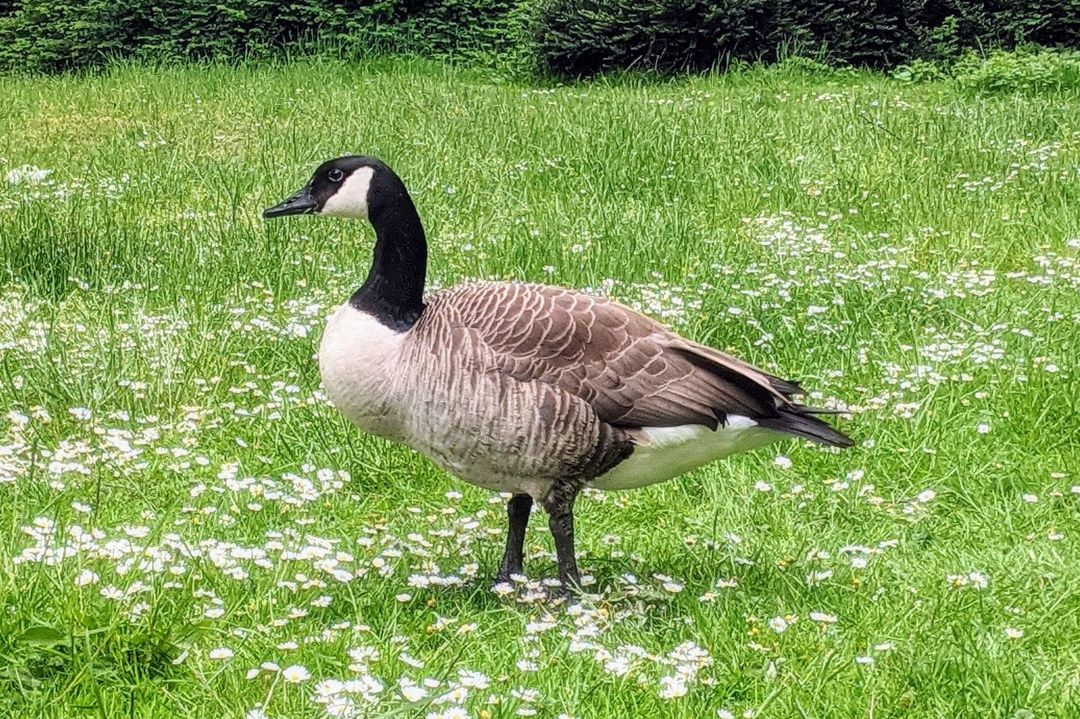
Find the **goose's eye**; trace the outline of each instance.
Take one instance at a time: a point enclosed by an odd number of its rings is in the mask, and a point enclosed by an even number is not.
[[[333,183],[337,183],[341,182],[344,178],[344,174],[342,170],[337,168],[334,168],[329,171],[328,175],[328,179]]]

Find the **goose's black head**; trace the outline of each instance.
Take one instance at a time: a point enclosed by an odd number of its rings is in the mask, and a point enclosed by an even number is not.
[[[375,212],[388,202],[397,198],[405,190],[402,182],[392,170],[378,159],[365,156],[346,156],[324,162],[318,167],[306,185],[287,199],[263,212],[264,219],[300,214],[315,214],[372,220]]]
[[[325,162],[317,168],[306,185],[288,199],[262,212],[265,218],[302,214],[317,214],[369,220],[378,238],[373,249],[373,262],[367,278],[349,301],[353,307],[371,315],[392,329],[403,331],[412,326],[424,310],[423,295],[426,274],[427,246],[421,221],[404,183],[387,165],[375,158],[364,156],[346,156]]]

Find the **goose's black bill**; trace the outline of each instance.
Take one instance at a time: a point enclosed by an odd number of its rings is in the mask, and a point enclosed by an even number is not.
[[[316,209],[317,203],[312,195],[310,186],[306,186],[287,199],[280,203],[263,211],[263,217],[267,219],[291,215],[310,213]]]

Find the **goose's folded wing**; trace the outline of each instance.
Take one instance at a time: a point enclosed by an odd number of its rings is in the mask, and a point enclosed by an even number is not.
[[[588,402],[601,420],[616,426],[631,427],[700,424],[715,428],[730,414],[759,418],[777,418],[787,409],[796,410],[784,391],[797,391],[797,386],[766,374],[739,360],[683,339],[652,320],[620,304],[568,290],[543,286],[494,283],[475,285],[447,297],[443,316],[459,331],[470,335],[469,345],[483,344],[485,361],[494,364],[494,369],[521,381],[538,381],[553,385]]]

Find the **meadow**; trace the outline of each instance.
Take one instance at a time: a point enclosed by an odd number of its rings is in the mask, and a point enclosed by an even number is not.
[[[945,82],[915,85],[865,73],[805,74],[798,65],[659,83],[629,80],[544,88],[413,61],[349,64],[314,60],[269,67],[122,68],[91,77],[0,78],[0,690],[0,715],[16,717],[422,717],[429,719],[672,717],[1060,717],[1080,715],[1080,110],[1077,93],[973,95]],[[839,423],[858,443],[844,453],[787,441],[631,494],[588,491],[578,506],[578,551],[591,593],[571,608],[549,605],[536,581],[556,571],[546,523],[533,520],[525,549],[531,583],[507,594],[491,591],[505,530],[504,500],[455,480],[415,453],[356,431],[325,401],[313,357],[324,319],[365,276],[373,238],[366,224],[304,217],[264,224],[259,212],[297,188],[320,161],[342,153],[376,154],[391,164],[411,188],[431,241],[430,284],[438,288],[469,278],[521,279],[577,287],[623,300],[686,334],[804,383],[813,402],[848,411]]]

